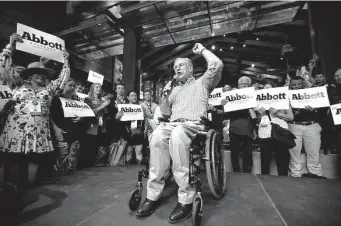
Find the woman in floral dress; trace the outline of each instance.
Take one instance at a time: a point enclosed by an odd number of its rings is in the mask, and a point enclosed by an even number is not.
[[[27,182],[34,182],[38,167],[42,163],[46,163],[46,158],[41,158],[54,150],[52,143],[50,128],[50,113],[49,109],[52,98],[58,88],[62,88],[65,82],[69,77],[70,73],[68,61],[68,54],[64,51],[64,65],[60,75],[56,80],[56,71],[47,68],[40,62],[35,62],[31,64],[17,76],[12,72],[11,66],[8,62],[14,49],[15,41],[22,41],[19,35],[15,34],[11,36],[11,42],[1,54],[0,59],[6,59],[1,61],[3,63],[2,68],[1,80],[5,81],[13,90],[13,97],[14,105],[9,114],[2,133],[0,137],[0,152],[5,152],[8,158],[5,165],[4,178],[8,181],[10,177],[10,168],[12,164],[19,164],[20,184],[25,186]],[[45,82],[49,80],[53,81],[51,83]]]

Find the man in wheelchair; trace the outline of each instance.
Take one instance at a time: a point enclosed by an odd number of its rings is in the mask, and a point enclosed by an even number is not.
[[[160,106],[162,117],[168,119],[169,123],[161,122],[157,129],[155,129],[149,139],[150,153],[150,161],[149,178],[147,184],[147,197],[136,212],[137,216],[144,217],[151,215],[157,207],[158,201],[165,186],[165,176],[169,169],[172,160],[172,171],[175,181],[179,187],[178,192],[178,203],[170,215],[168,219],[170,223],[178,223],[183,221],[191,216],[192,203],[195,197],[195,189],[189,183],[189,164],[190,166],[189,154],[191,142],[199,132],[203,131],[205,127],[201,122],[201,116],[207,116],[209,94],[216,86],[220,80],[223,64],[221,60],[210,51],[198,43],[196,43],[193,49],[194,54],[201,54],[207,62],[208,67],[206,72],[200,78],[195,79],[193,75],[193,65],[190,59],[186,58],[177,58],[174,63],[174,67],[175,75],[173,81],[168,83],[164,88]],[[177,86],[172,89],[173,82],[177,82]]]

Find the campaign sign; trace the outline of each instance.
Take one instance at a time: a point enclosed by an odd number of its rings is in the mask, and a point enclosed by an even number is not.
[[[71,117],[94,117],[95,115],[92,109],[85,103],[79,101],[62,98],[60,98],[62,105],[63,110],[65,119],[66,118]]]
[[[228,112],[240,110],[253,108],[257,107],[256,93],[255,92],[254,87],[249,87],[251,88],[238,89],[226,92],[224,92],[224,95],[227,101],[227,103],[224,107],[224,112]]]
[[[17,34],[19,34],[23,40],[23,43],[17,42],[16,45],[16,49],[29,53],[40,56],[48,58],[59,62],[64,63],[63,52],[65,49],[65,41],[55,36],[38,30],[22,24],[18,23],[17,26]]]
[[[0,85],[0,111],[2,110],[4,106],[7,102],[7,101],[11,99],[13,95],[11,89],[6,85]]]
[[[222,95],[222,88],[215,88],[211,93],[209,96],[209,98],[208,103],[214,106],[220,106],[221,104],[221,100],[225,98]]]
[[[257,102],[258,108],[263,108],[267,110],[269,110],[272,106],[272,108],[280,110],[284,110],[289,109],[288,87],[277,87],[279,88],[274,88],[258,90],[254,91],[256,92]]]
[[[104,76],[100,74],[90,70],[89,73],[88,77],[88,81],[94,83],[100,83],[102,86],[103,82]]]
[[[304,89],[296,90],[289,90],[288,92],[291,105],[294,108],[300,108],[302,109],[307,107],[305,106],[309,106],[313,108],[318,108],[329,107],[330,105],[326,87],[322,86],[323,87],[317,87]]]
[[[76,92],[76,94],[80,99],[81,102],[84,102],[84,99],[89,96],[86,94]]]
[[[333,120],[335,125],[340,125],[341,123],[341,103],[339,104],[332,105],[331,104],[330,109],[332,113]]]
[[[131,104],[118,104],[118,110],[124,112],[122,117],[121,120],[122,121],[129,121],[144,120],[144,115],[143,110],[141,105]]]

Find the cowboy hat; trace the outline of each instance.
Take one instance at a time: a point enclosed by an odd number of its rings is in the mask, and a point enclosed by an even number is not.
[[[22,79],[27,80],[29,77],[30,76],[34,74],[40,74],[45,75],[48,79],[52,80],[55,79],[56,75],[57,75],[56,71],[48,68],[45,68],[43,64],[40,62],[34,62],[30,64],[29,64],[27,69],[25,69],[22,71],[21,71],[20,75]]]

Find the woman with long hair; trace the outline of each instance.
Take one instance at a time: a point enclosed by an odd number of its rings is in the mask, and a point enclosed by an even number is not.
[[[141,164],[142,163],[143,155],[142,150],[143,152],[144,134],[144,122],[143,120],[139,120],[137,121],[131,121],[130,124],[130,129],[131,135],[129,139],[128,140],[128,144],[126,156],[127,163],[131,163],[132,161],[132,157],[133,149],[135,149],[136,158],[137,164]],[[128,96],[129,104],[138,104],[137,93],[133,91],[132,91],[128,93]]]
[[[57,158],[56,163],[54,166],[56,170],[65,174],[71,171],[75,171],[77,163],[79,151],[79,141],[87,128],[86,118],[74,117],[69,118],[64,117],[64,112],[62,107],[62,103],[60,98],[71,100],[80,100],[75,91],[77,84],[74,79],[70,78],[66,83],[64,88],[59,95],[53,97],[50,110],[51,114],[52,123],[55,147],[57,150]]]
[[[102,98],[101,93],[102,95],[102,85],[99,83],[95,83],[91,85],[88,95],[83,101],[91,107],[95,114],[95,118],[92,121],[89,128],[86,131],[87,135],[84,140],[85,144],[84,145],[85,150],[80,153],[87,153],[84,160],[86,162],[84,167],[89,167],[93,166],[96,162],[96,157],[99,156],[97,152],[104,152],[105,147],[108,143],[106,134],[107,132],[107,121],[105,115],[107,111],[107,106],[111,103],[110,99]]]
[[[285,129],[288,129],[288,123],[286,122],[293,120],[294,116],[291,107],[286,110],[278,110],[271,108],[268,111],[263,108],[258,109],[259,114],[262,119],[259,125],[258,131],[258,135],[260,139],[261,165],[261,174],[269,174],[270,168],[270,162],[272,158],[273,153],[275,154],[275,158],[277,167],[278,175],[283,176],[288,176],[290,154],[288,148],[287,148],[271,139],[271,133],[272,127],[270,121],[276,124]],[[264,85],[264,89],[274,88],[276,85],[272,83],[267,83]]]

